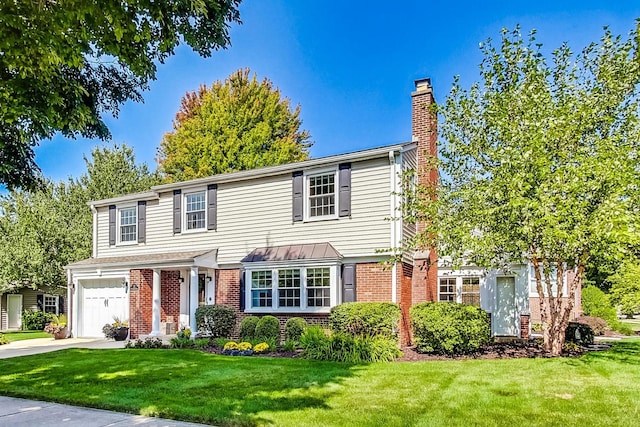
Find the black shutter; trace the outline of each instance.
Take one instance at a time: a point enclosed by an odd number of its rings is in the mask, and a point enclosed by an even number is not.
[[[357,300],[356,295],[356,264],[347,264],[343,265],[342,278],[342,302],[354,302]]]
[[[240,270],[239,284],[240,288],[240,300],[239,302],[240,310],[243,311],[245,310],[245,297],[246,293],[245,284],[245,272],[244,270]]]
[[[293,172],[292,177],[293,198],[292,209],[293,222],[298,222],[303,221],[303,193],[304,179],[302,171]]]
[[[60,315],[65,313],[64,306],[64,298],[63,296],[59,296],[58,299],[58,309],[59,313],[58,314]]]
[[[114,205],[110,205],[109,208],[109,245],[115,245],[116,243],[116,206]]]
[[[351,164],[349,163],[339,164],[339,217],[347,217],[351,216]]]
[[[146,243],[146,201],[139,201],[138,204],[138,243]]]
[[[173,231],[175,235],[181,233],[181,203],[182,201],[181,190],[174,190],[173,195]]]
[[[44,311],[44,303],[43,294],[37,294],[36,298],[37,310],[40,311]]]
[[[207,211],[207,230],[217,230],[217,188],[218,188],[217,184],[210,184],[207,189],[208,193],[207,198],[208,202]]]

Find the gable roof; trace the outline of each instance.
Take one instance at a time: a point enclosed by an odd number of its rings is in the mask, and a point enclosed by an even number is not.
[[[234,182],[285,174],[306,169],[341,163],[368,160],[388,156],[389,152],[403,151],[415,147],[415,143],[411,142],[384,146],[342,154],[327,156],[304,161],[265,167],[242,171],[219,174],[213,176],[178,182],[153,186],[150,192],[126,195],[118,197],[89,202],[90,206],[99,207],[134,200],[147,200],[158,198],[159,193],[180,189],[218,183]]]

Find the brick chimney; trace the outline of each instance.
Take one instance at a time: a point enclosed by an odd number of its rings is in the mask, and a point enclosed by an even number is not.
[[[435,103],[430,78],[415,80],[415,91],[411,93],[412,101],[412,133],[413,141],[417,143],[417,181],[420,186],[435,186],[438,179],[438,174],[437,170],[429,167],[428,157],[437,157],[437,115],[431,110],[431,106]],[[426,301],[437,301],[437,255],[435,249],[425,248],[419,248],[414,255],[414,261],[412,283],[412,303],[414,304]],[[425,224],[420,221],[417,225],[417,232],[425,231]]]

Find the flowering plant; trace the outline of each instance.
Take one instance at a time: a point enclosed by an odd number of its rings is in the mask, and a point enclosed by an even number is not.
[[[62,314],[59,316],[53,316],[53,320],[45,326],[44,331],[45,332],[53,335],[62,332],[66,328],[67,324],[67,320],[66,315]]]
[[[269,348],[269,346],[267,343],[263,342],[264,343],[260,343],[254,346],[253,351],[256,353],[262,353],[266,352]]]

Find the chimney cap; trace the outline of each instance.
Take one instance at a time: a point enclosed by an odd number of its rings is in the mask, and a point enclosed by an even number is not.
[[[423,78],[415,80],[415,87],[417,91],[425,90],[426,89],[431,87],[431,79],[429,78]]]

